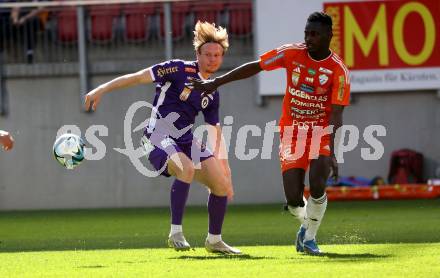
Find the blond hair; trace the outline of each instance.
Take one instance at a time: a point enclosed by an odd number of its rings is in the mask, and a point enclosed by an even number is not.
[[[194,36],[193,44],[196,51],[200,54],[200,47],[206,43],[217,43],[221,45],[223,49],[223,52],[226,52],[229,46],[228,35],[227,30],[221,26],[215,27],[215,23],[211,23],[198,21],[193,32]]]

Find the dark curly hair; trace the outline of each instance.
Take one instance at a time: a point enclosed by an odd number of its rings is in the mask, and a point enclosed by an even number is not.
[[[323,12],[315,12],[311,14],[310,14],[307,20],[307,22],[318,22],[329,28],[329,30],[332,30],[332,18],[327,14]]]

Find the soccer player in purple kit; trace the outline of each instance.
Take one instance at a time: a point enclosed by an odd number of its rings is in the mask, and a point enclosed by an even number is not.
[[[228,161],[220,154],[223,147],[221,128],[219,122],[219,92],[207,96],[196,90],[190,90],[185,84],[194,78],[200,79],[207,79],[221,67],[224,54],[229,47],[227,30],[214,24],[198,22],[195,27],[193,44],[195,49],[197,61],[172,60],[157,64],[134,73],[121,76],[99,86],[87,94],[85,98],[86,109],[96,109],[103,95],[113,90],[141,84],[157,83],[152,115],[144,132],[142,143],[145,149],[149,160],[156,170],[161,171],[161,175],[175,177],[171,187],[170,199],[171,203],[171,227],[167,245],[179,251],[189,250],[190,246],[183,235],[182,222],[185,207],[191,182],[195,180],[203,184],[209,189],[208,205],[209,230],[205,243],[205,247],[208,252],[231,254],[240,254],[241,251],[228,245],[222,240],[221,231],[228,201],[233,195],[231,175]],[[214,133],[210,132],[208,139],[214,148],[213,153],[195,138],[190,130],[199,112],[203,113],[205,121]]]

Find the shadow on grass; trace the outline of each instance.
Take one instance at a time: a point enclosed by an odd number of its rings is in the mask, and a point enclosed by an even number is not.
[[[97,268],[105,268],[109,266],[97,265],[90,265],[88,266],[79,266],[78,268],[94,269]]]
[[[388,258],[393,256],[391,255],[376,254],[366,253],[356,253],[352,254],[338,253],[325,252],[318,255],[312,255],[303,253],[301,257],[303,259],[307,257],[314,258],[326,258],[331,259],[327,262],[333,262],[331,261],[338,262],[342,261],[347,262],[355,262],[372,260],[379,259],[383,259]],[[298,257],[294,258],[291,259],[298,259]]]
[[[150,262],[146,260],[143,260],[139,261],[117,261],[117,263],[126,264],[141,264],[148,263]]]
[[[236,255],[228,255],[220,254],[216,255],[215,254],[211,255],[207,255],[205,256],[195,255],[194,256],[188,255],[184,255],[176,257],[172,257],[168,259],[185,260],[219,260],[223,259],[244,260],[261,260],[274,259],[273,257],[259,256],[253,256],[248,254]]]
[[[331,259],[378,259],[391,257],[391,255],[380,255],[368,253],[351,254],[335,253],[326,252],[325,254],[324,252],[321,256],[330,258]]]

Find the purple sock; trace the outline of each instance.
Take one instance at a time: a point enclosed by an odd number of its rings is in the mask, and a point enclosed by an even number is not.
[[[226,212],[227,200],[227,196],[217,196],[211,193],[209,196],[208,203],[209,225],[209,233],[214,235],[218,235],[221,234],[222,227],[224,218]]]
[[[171,223],[175,225],[181,225],[182,223],[183,216],[186,203],[189,191],[190,184],[176,179],[173,183],[171,189],[170,195],[171,207]]]

